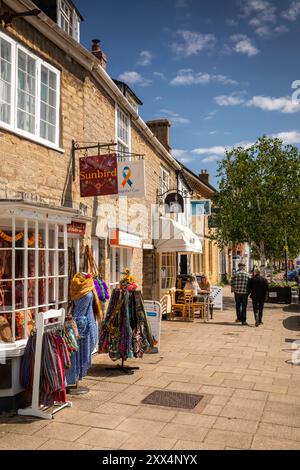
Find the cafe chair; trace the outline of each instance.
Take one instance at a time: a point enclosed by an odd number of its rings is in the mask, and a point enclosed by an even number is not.
[[[171,289],[169,293],[171,298],[171,309],[170,320],[174,320],[177,314],[180,313],[181,313],[183,319],[187,318],[186,317],[186,307],[185,303],[180,303],[176,302],[176,291],[175,289]]]
[[[186,309],[186,315],[190,316],[189,317],[189,320],[194,321],[197,313],[199,314],[199,318],[204,318],[205,307],[203,302],[194,302],[194,295],[193,291],[188,291],[187,289],[184,293],[184,298]]]

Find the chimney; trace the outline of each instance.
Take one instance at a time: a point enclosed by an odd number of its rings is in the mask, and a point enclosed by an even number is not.
[[[107,57],[101,49],[100,45],[100,41],[99,39],[96,39],[92,40],[92,49],[91,51],[94,56],[98,59],[102,68],[106,70],[107,66]]]
[[[148,121],[147,124],[150,129],[157,138],[165,148],[169,151],[171,150],[170,143],[170,130],[171,124],[169,120],[165,119],[162,119],[158,120]]]
[[[200,180],[204,182],[205,184],[209,184],[210,182],[210,176],[207,170],[201,170],[201,174],[199,176]]]

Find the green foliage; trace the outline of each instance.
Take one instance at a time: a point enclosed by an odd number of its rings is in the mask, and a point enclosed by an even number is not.
[[[272,282],[269,287],[272,288],[289,287],[297,287],[297,283],[291,282]]]
[[[238,147],[227,151],[224,160],[219,163],[218,174],[220,182],[220,190],[215,199],[215,205],[220,208],[218,228],[215,229],[212,237],[221,248],[231,243],[249,243],[254,251],[254,257],[260,259],[264,256],[276,259],[282,259],[287,236],[290,257],[296,256],[300,251],[300,154],[298,149],[290,145],[284,146],[281,140],[264,136],[249,148]]]

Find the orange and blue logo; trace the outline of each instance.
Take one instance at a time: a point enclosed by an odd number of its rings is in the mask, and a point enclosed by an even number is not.
[[[131,169],[127,166],[126,166],[123,171],[123,177],[124,179],[122,183],[123,189],[128,184],[131,188],[133,185],[133,183],[131,179],[132,173]]]

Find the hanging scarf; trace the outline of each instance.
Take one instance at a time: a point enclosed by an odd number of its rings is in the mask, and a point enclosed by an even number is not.
[[[93,279],[91,275],[84,276],[80,273],[77,273],[73,278],[71,285],[71,298],[73,301],[77,301],[86,296],[89,292],[93,292],[94,296],[95,304],[95,313],[99,321],[101,321],[103,316],[102,311],[101,305],[96,291]]]
[[[101,279],[99,278],[95,278],[94,280],[94,284],[99,298],[101,302],[106,302],[106,300],[109,300],[109,296],[107,284]]]

